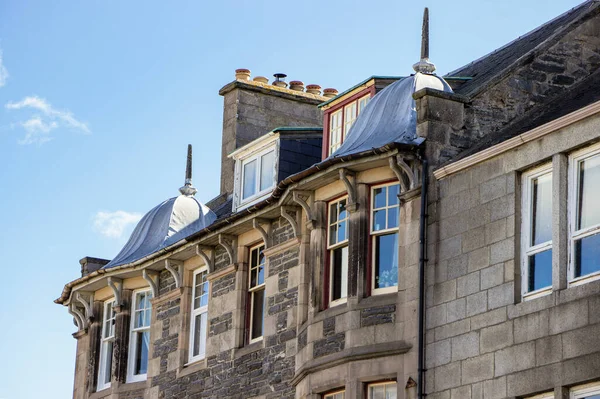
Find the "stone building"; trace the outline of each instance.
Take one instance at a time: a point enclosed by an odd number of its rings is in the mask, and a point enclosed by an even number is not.
[[[293,81],[288,88],[280,74],[272,84],[260,76],[250,80],[250,70],[236,70],[236,80],[223,88],[224,103],[221,195],[205,205],[196,200],[191,178],[191,150],[182,194],[160,204],[143,217],[123,250],[111,261],[88,257],[81,260],[82,277],[67,284],[56,302],[67,307],[78,325],[74,398],[404,398],[466,399],[523,398],[600,398],[600,208],[595,204],[600,188],[600,2],[590,0],[484,57],[439,78],[428,55],[427,18],[421,56],[411,77],[372,77],[341,93],[328,89]]]

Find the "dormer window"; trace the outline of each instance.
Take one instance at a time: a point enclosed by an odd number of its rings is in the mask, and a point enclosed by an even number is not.
[[[358,116],[370,99],[372,95],[368,94],[342,106],[339,110],[331,112],[329,119],[329,142],[328,155],[333,154],[343,143],[350,129],[355,122]]]
[[[243,161],[242,162],[242,202],[251,200],[272,189],[275,183],[275,147],[266,150]]]
[[[229,155],[235,162],[233,202],[232,211],[236,212],[253,205],[267,198],[273,191],[278,183],[287,177],[303,170],[320,161],[322,146],[322,128],[316,127],[281,127],[274,130],[238,149]]]

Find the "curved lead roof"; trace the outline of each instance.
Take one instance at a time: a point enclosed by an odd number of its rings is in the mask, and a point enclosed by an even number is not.
[[[181,195],[166,200],[148,212],[137,225],[127,243],[115,258],[102,268],[106,269],[134,262],[171,245],[203,229],[213,223],[217,218],[216,214],[206,206],[197,200],[194,196],[197,191],[191,184],[191,144],[188,148],[188,156],[185,185],[180,188]]]
[[[418,72],[415,74],[395,82],[384,89],[372,98],[350,129],[343,143],[329,158],[346,156],[382,147],[391,143],[412,144],[418,145],[424,140],[416,134],[416,104],[412,94],[424,88],[430,88],[446,92],[453,92],[445,80],[435,75]]]

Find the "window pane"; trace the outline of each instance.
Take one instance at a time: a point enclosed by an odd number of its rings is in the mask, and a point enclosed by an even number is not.
[[[338,204],[338,220],[346,219],[347,217],[346,203],[346,199],[342,199],[344,200],[340,200]]]
[[[205,352],[206,343],[207,323],[207,313],[205,312],[195,316],[194,323],[194,331],[193,352],[193,356],[203,355]]]
[[[260,191],[265,190],[273,186],[274,172],[275,154],[274,150],[261,157],[261,164]]]
[[[395,384],[387,384],[386,387],[386,399],[397,399],[397,385]]]
[[[331,225],[329,229],[329,244],[332,245],[336,243],[337,235],[337,224],[333,224],[335,225]]]
[[[600,271],[600,234],[596,234],[591,236],[588,236],[579,240],[575,241],[575,277],[579,277],[596,272]]]
[[[394,207],[392,208],[388,208],[387,215],[387,228],[393,228],[398,227],[398,222],[399,224],[398,217],[399,209],[398,207]]]
[[[399,185],[393,185],[387,187],[388,191],[388,206],[397,205],[399,202],[399,197],[398,199],[399,191]]]
[[[529,292],[552,286],[552,250],[547,250],[531,256],[529,256],[529,267],[528,290]]]
[[[348,246],[344,246],[344,247],[333,250],[332,255],[331,281],[332,287],[332,301],[347,297],[348,268]]]
[[[136,345],[135,366],[134,373],[135,375],[147,373],[148,355],[149,347],[149,331],[145,331],[143,332],[137,333]]]
[[[264,321],[264,289],[262,289],[252,293],[253,299],[253,317],[251,322],[252,324],[252,329],[251,340],[262,336],[263,327]]]
[[[330,205],[329,214],[329,224],[333,224],[334,223],[338,220],[337,211],[337,203],[333,203]]]
[[[386,187],[381,187],[373,190],[373,207],[374,209],[381,208],[386,206],[386,194],[387,192]]]
[[[136,315],[135,319],[134,328],[138,328],[144,326],[144,311],[135,311]]]
[[[249,198],[256,193],[256,160],[243,164],[243,170],[243,199]]]
[[[579,162],[579,204],[577,230],[589,227],[600,223],[600,208],[597,204],[600,197],[600,154]]]
[[[383,210],[375,211],[373,214],[373,230],[375,231],[384,230],[386,227],[386,211],[384,208]]]
[[[111,371],[112,367],[113,349],[113,341],[109,341],[105,343],[107,345],[107,349],[105,353],[104,372],[103,377],[104,375],[104,384],[107,384],[111,382]]]
[[[369,387],[369,399],[385,399],[385,386],[383,385],[375,385]]]
[[[342,222],[338,224],[337,238],[337,242],[340,242],[345,240],[346,238],[347,240],[347,222],[345,221]]]
[[[398,282],[398,235],[397,233],[375,236],[375,265],[374,270],[375,276],[374,288],[383,288],[397,286]]]
[[[532,185],[532,240],[531,245],[537,245],[552,240],[552,174],[548,173],[533,180]]]

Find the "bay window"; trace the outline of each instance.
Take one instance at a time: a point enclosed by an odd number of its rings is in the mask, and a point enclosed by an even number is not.
[[[371,197],[371,215],[372,279],[371,286],[373,294],[393,292],[397,290],[398,280],[398,238],[399,216],[399,183],[390,184],[373,187]]]
[[[262,340],[264,327],[265,291],[265,257],[263,253],[265,248],[263,244],[250,249],[249,274],[249,321],[248,325],[249,329],[249,341],[250,343]]]
[[[129,346],[128,379],[127,377],[128,382],[140,381],[146,379],[148,364],[150,345],[151,304],[152,294],[150,290],[138,291],[133,293],[131,330]]]
[[[345,302],[347,297],[348,285],[348,223],[349,213],[346,209],[347,201],[347,197],[329,203],[328,241],[329,261],[329,304],[332,306]]]
[[[571,174],[570,172],[571,182],[569,203],[570,221],[570,240],[571,248],[570,271],[569,276],[572,283],[600,277],[600,208],[597,201],[600,196],[600,146],[595,146],[572,155],[570,160]]]
[[[367,389],[367,399],[397,399],[397,383],[394,381],[391,382],[387,382],[377,383],[368,384]]]
[[[115,337],[115,329],[116,313],[114,309],[115,304],[115,300],[109,300],[104,303],[101,338],[100,353],[100,358],[98,372],[97,390],[99,391],[110,387],[111,383],[112,370],[113,352]]]
[[[194,272],[193,277],[193,283],[190,325],[190,337],[189,360],[190,363],[204,358],[206,354],[207,326],[208,307],[209,295],[209,283],[207,279],[207,268],[202,268]]]
[[[552,172],[551,165],[547,165],[523,174],[522,181],[523,193],[522,198],[523,202],[522,207],[522,257],[521,261],[522,291],[523,299],[529,299],[550,292],[552,285]]]

